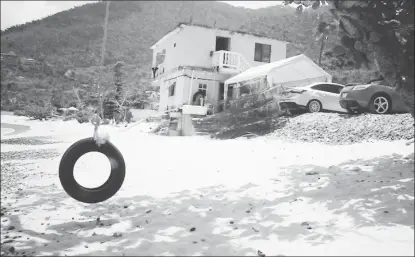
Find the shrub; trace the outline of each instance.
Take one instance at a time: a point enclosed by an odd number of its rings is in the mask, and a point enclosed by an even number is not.
[[[2,104],[1,110],[2,109],[4,111],[8,111],[12,112],[19,109],[20,106],[17,104]]]
[[[75,117],[78,122],[81,123],[85,123],[89,122],[91,117],[92,117],[92,112],[88,110],[82,110],[77,113],[76,113]]]
[[[127,113],[126,114],[126,122],[129,123],[132,121],[133,116],[131,110],[128,109]]]
[[[379,76],[377,72],[372,70],[334,70],[330,71],[329,69],[328,73],[330,73],[333,77],[333,82],[336,83],[344,84],[353,83],[366,83],[372,79],[378,78]]]
[[[26,116],[27,115],[25,111],[23,110],[16,110],[12,113],[16,116]]]
[[[45,107],[36,105],[28,105],[24,107],[25,116],[35,119],[40,120],[46,120],[52,117],[52,108],[49,106]]]
[[[67,116],[63,118],[63,121],[67,121],[71,120],[75,118],[74,116]]]

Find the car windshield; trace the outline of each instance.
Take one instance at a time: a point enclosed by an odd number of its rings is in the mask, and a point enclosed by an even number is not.
[[[383,85],[383,81],[384,83],[383,79],[382,81],[374,81],[369,84],[376,85]]]
[[[382,78],[377,78],[379,79],[374,79],[367,82],[366,84],[372,84],[379,85],[383,83],[384,81],[384,79]]]

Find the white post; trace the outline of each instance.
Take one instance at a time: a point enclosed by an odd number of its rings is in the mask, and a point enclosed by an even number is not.
[[[223,51],[220,51],[219,65],[220,69],[223,67],[224,63],[225,60],[223,59],[225,58],[224,53]]]
[[[192,91],[193,80],[194,74],[194,70],[192,70],[192,74],[191,79],[189,92],[189,96],[188,100],[189,98],[188,104],[191,105]]]
[[[207,91],[208,85],[208,83],[206,83],[205,96],[204,98],[203,96],[203,102],[202,106],[205,106],[208,99]],[[204,71],[204,75],[205,79],[207,76],[206,75],[206,71]]]
[[[229,84],[225,83],[224,88],[224,105],[223,110],[226,110],[226,105],[228,93],[228,85]]]
[[[212,116],[215,112],[215,106],[213,105],[214,101],[214,95],[212,95],[212,105],[211,103],[212,109]],[[214,72],[213,75],[213,87],[216,87],[215,74]],[[218,95],[218,93],[215,94]],[[215,92],[214,90],[213,92]]]

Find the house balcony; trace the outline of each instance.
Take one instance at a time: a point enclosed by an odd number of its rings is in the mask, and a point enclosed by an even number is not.
[[[220,50],[222,51],[217,51],[213,53],[212,58],[212,65],[214,69],[220,73],[232,75],[240,73],[250,68],[251,66],[247,60],[246,60],[242,54],[235,52],[226,51]]]
[[[164,64],[160,64],[152,68],[152,80],[151,82],[152,86],[156,86],[159,85],[160,79],[166,72]]]

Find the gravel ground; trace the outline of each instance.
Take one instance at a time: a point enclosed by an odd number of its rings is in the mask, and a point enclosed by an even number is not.
[[[49,144],[60,143],[59,141],[53,140],[49,137],[21,137],[17,138],[13,138],[1,140],[1,144],[7,144],[26,145],[42,145]]]
[[[32,149],[16,151],[5,151],[2,147],[1,158],[1,210],[2,242],[0,243],[1,253],[2,257],[6,251],[8,256],[34,256],[36,253],[32,251],[25,251],[17,252],[14,246],[16,242],[34,240],[27,235],[24,235],[22,230],[14,226],[4,226],[5,222],[17,215],[21,215],[22,210],[15,207],[16,202],[10,199],[22,200],[28,197],[27,190],[39,187],[38,185],[30,183],[32,179],[39,177],[41,181],[43,177],[49,177],[42,171],[38,171],[39,167],[38,161],[54,158],[60,155],[52,144],[61,143],[48,137],[21,137],[17,138],[1,139],[1,145],[32,146]],[[48,149],[33,149],[33,146],[40,146],[49,144]]]
[[[311,114],[305,114],[290,118],[288,123],[283,127],[273,132],[272,135],[278,138],[285,139],[291,141],[314,142],[320,142],[330,144],[347,144],[363,142],[372,142],[378,140],[390,141],[397,140],[406,140],[414,138],[414,121],[410,114],[401,114],[379,115],[371,114],[351,115],[332,113],[315,113]]]
[[[9,163],[3,163],[1,168],[2,172],[1,183],[1,188],[2,198],[5,197],[7,198],[7,195],[16,191],[21,191],[20,185],[22,180],[28,178],[35,169],[34,163],[20,163],[12,162],[14,163],[7,162]]]
[[[2,152],[1,154],[1,158],[2,162],[5,161],[19,160],[20,161],[28,160],[41,159],[45,159],[54,158],[60,155],[56,150],[52,149],[37,149],[39,150],[34,150],[14,151]]]

